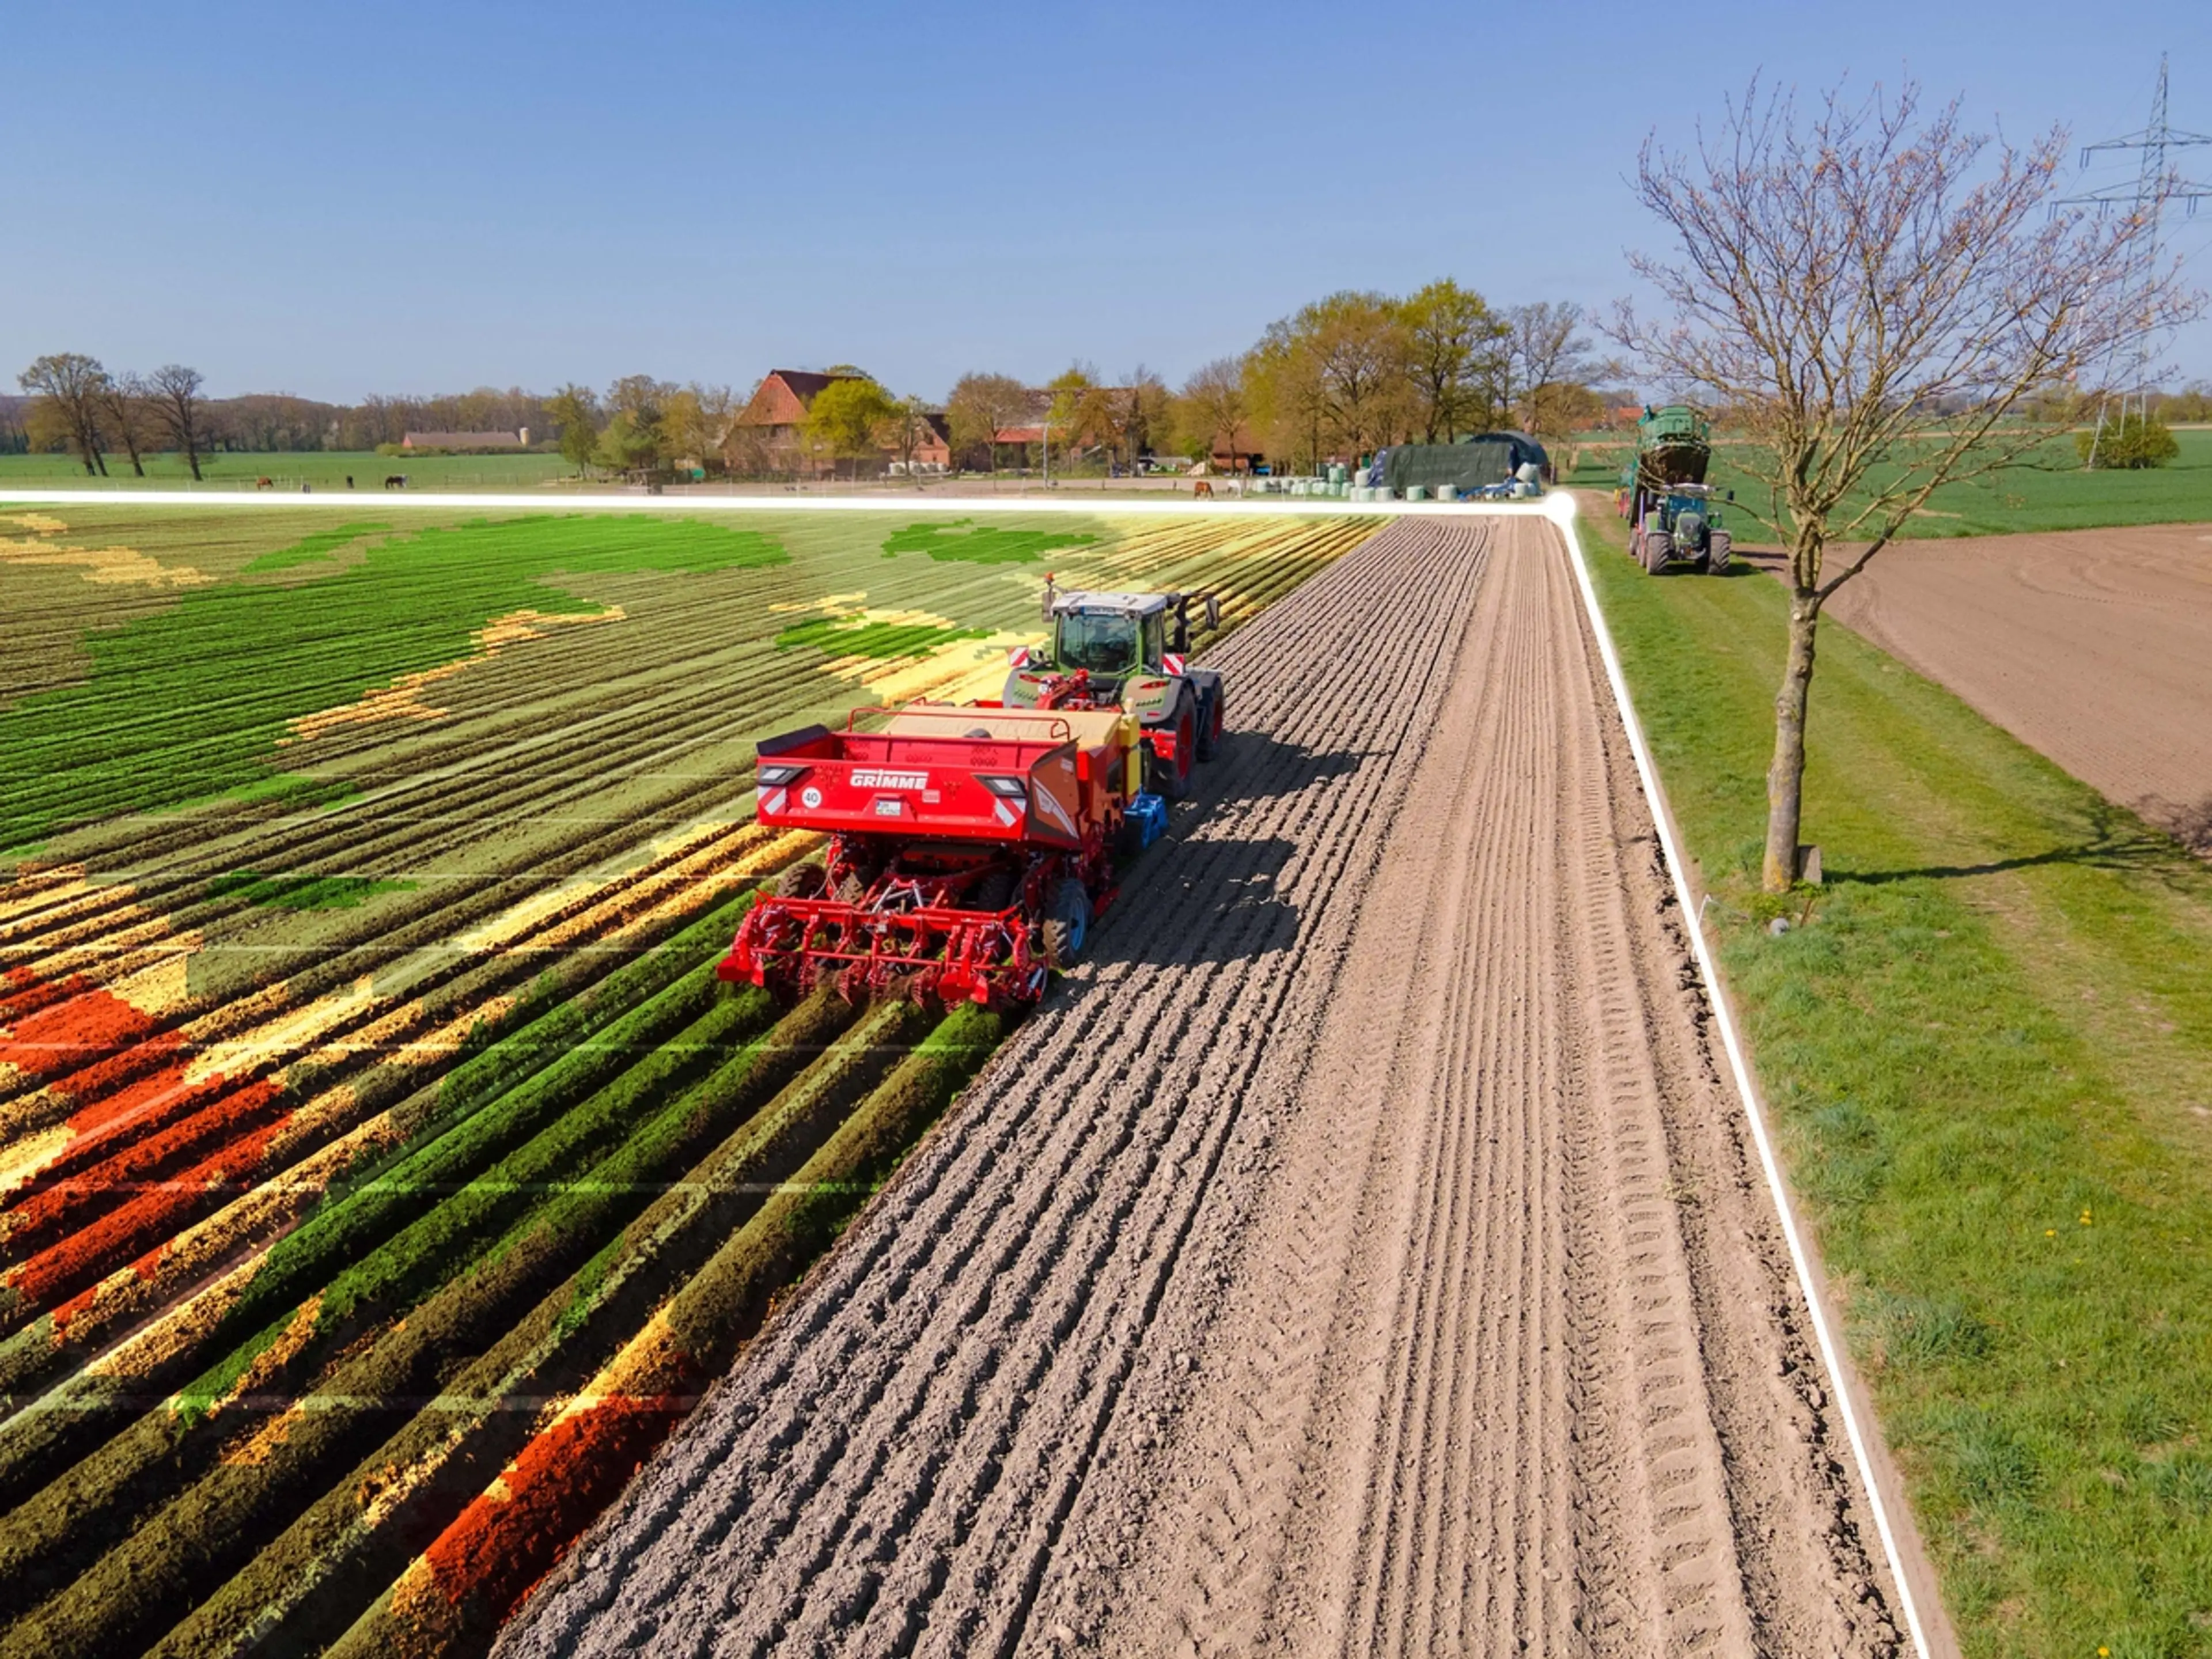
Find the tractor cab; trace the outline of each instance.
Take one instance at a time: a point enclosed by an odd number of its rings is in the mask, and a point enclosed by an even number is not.
[[[1014,708],[1050,709],[1116,708],[1139,724],[1158,793],[1172,799],[1187,792],[1194,761],[1209,759],[1224,727],[1224,692],[1219,673],[1187,665],[1194,606],[1209,630],[1219,628],[1218,604],[1212,594],[1060,591],[1048,575],[1042,611],[1054,629],[1049,642],[1013,650],[1001,705]]]
[[[1108,696],[1127,677],[1176,674],[1181,665],[1170,666],[1169,659],[1188,653],[1191,605],[1202,604],[1207,629],[1218,627],[1218,606],[1212,595],[1058,591],[1048,576],[1042,611],[1054,629],[1050,644],[1028,651],[1026,665],[1066,672],[1084,672]]]

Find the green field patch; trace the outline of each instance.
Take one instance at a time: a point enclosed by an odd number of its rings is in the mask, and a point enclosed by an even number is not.
[[[350,703],[404,675],[447,665],[471,654],[477,629],[518,610],[592,616],[599,607],[560,588],[563,579],[631,571],[692,574],[777,566],[790,557],[780,541],[762,532],[678,519],[562,516],[477,521],[384,540],[326,579],[300,584],[225,583],[187,591],[161,611],[88,640],[91,669],[84,683],[31,694],[0,713],[0,744],[11,757],[10,779],[0,789],[0,849],[43,840],[58,827],[129,811],[158,811],[265,781],[268,763],[301,717]],[[266,558],[272,569],[328,555],[330,532],[320,532]]]
[[[231,872],[215,878],[210,884],[210,897],[243,896],[254,904],[298,910],[352,908],[380,894],[411,890],[416,884],[408,881],[368,878],[306,874],[270,875],[248,870]]]
[[[921,552],[938,561],[988,563],[1034,562],[1048,551],[1091,545],[1099,538],[1089,534],[1051,529],[1025,529],[977,525],[971,520],[964,519],[948,523],[915,523],[893,532],[882,544],[886,558],[909,552]]]
[[[343,804],[361,795],[361,787],[352,780],[317,777],[301,774],[277,773],[221,793],[178,803],[163,811],[180,811],[224,805],[274,805],[286,811],[308,811]]]
[[[1584,520],[1593,574],[1687,848],[1716,899],[1709,921],[1864,1375],[1969,1656],[2199,1653],[2212,1607],[2212,1532],[2200,1446],[2212,1423],[2212,1170],[2203,1109],[2212,1102],[2212,870],[1838,623],[1823,624],[1812,702],[1805,838],[1822,846],[1827,884],[1793,896],[1791,930],[1771,936],[1757,889],[1774,688],[1783,657],[1788,592],[1766,576],[1650,578],[1626,557],[1618,520]]]
[[[883,659],[922,656],[959,641],[988,637],[988,630],[978,629],[957,629],[928,624],[875,622],[850,618],[817,618],[787,628],[777,635],[775,643],[779,651],[809,647],[833,657],[863,657]]]
[[[392,532],[392,526],[381,523],[362,522],[344,525],[332,530],[311,534],[291,546],[253,559],[244,567],[242,574],[253,574],[295,569],[317,562],[335,566],[331,555],[353,542],[368,536]]]

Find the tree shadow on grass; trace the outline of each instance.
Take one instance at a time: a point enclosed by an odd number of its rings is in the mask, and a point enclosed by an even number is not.
[[[2067,866],[2149,875],[2173,890],[2203,892],[2206,872],[2191,843],[2118,806],[2101,801],[2087,810],[2086,834],[2076,842],[1976,863],[1866,871],[1832,867],[1826,877],[1832,884],[1878,885],[1908,880],[1972,878],[2048,866]],[[2212,797],[2203,806],[2206,828],[2212,830]],[[2212,836],[2208,836],[2206,851],[2212,851]]]

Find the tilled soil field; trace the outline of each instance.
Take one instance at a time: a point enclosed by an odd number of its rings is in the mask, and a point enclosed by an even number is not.
[[[1209,657],[1231,676],[1240,732],[1166,855],[1148,860],[1097,939],[1093,964],[1015,1036],[740,1364],[506,1632],[502,1654],[1495,1652],[1881,1654],[1899,1647],[1885,1588],[1777,1228],[1715,1067],[1653,836],[1554,531],[1534,520],[1400,521],[1268,611]]]
[[[1886,551],[1832,601],[1831,612],[2094,788],[2207,854],[2212,854],[2212,525],[2180,525],[1916,543]]]

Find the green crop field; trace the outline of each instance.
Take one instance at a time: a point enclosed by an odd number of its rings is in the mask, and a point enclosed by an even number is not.
[[[839,516],[376,515],[374,502],[245,512],[101,504],[40,509],[0,504],[0,744],[13,757],[0,795],[0,1656],[234,1652],[247,1635],[293,1650],[352,1638],[367,1650],[476,1652],[988,1053],[1002,1022],[973,1008],[945,1019],[817,998],[786,1011],[712,976],[758,880],[811,849],[750,821],[754,740],[911,699],[994,692],[1008,645],[1035,638],[1042,571],[1092,586],[1212,588],[1231,629],[1371,533],[1370,520]]]
[[[134,475],[126,459],[109,455],[107,477],[88,477],[76,458],[64,454],[0,455],[0,489],[204,489],[229,491],[253,488],[262,476],[286,492],[297,492],[304,484],[319,493],[345,490],[349,474],[356,494],[380,495],[385,477],[402,473],[410,489],[484,489],[574,483],[576,469],[556,454],[520,452],[514,454],[385,456],[370,452],[221,453],[202,457],[203,482],[196,486],[181,454],[163,453],[143,456],[144,477]]]
[[[1765,577],[1650,579],[1626,558],[1623,526],[1604,516],[1583,520],[1598,589],[1690,853],[1717,902],[1711,921],[1844,1316],[1967,1653],[1978,1656],[2185,1656],[2212,1650],[2212,870],[1838,624],[1824,624],[1812,712],[1806,836],[1823,847],[1827,884],[1779,906],[1756,893],[1773,693],[1781,659],[1786,593]],[[1780,911],[1804,924],[1777,938],[1763,925]]]
[[[2166,467],[2138,471],[2084,471],[2069,437],[2032,460],[1984,478],[1941,488],[1904,532],[1907,538],[1945,538],[2172,523],[2212,522],[2212,429],[2186,428],[2175,432],[2181,454]],[[1739,508],[1748,523],[1738,539],[1750,545],[1771,539],[1772,532],[1758,520],[1767,509],[1763,491],[1729,461],[1729,447],[1724,440],[1717,445],[1711,479],[1717,488],[1736,489]],[[1571,483],[1591,489],[1613,489],[1632,447],[1617,441],[1594,441],[1580,450]]]

